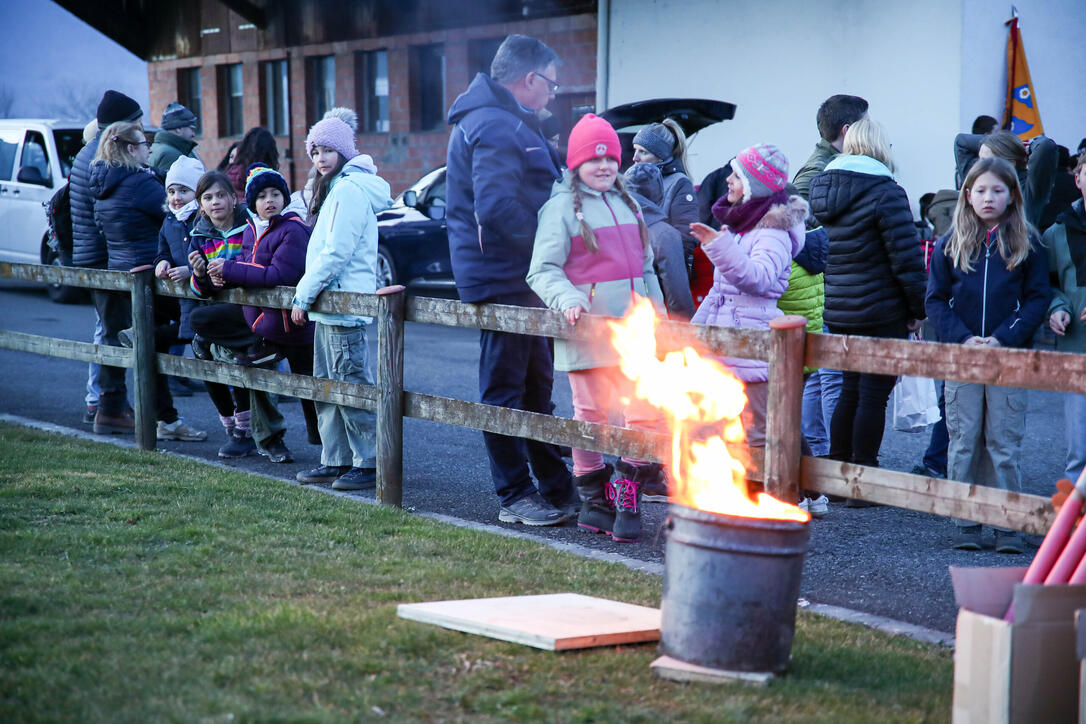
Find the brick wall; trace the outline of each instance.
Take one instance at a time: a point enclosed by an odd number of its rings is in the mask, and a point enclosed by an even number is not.
[[[305,57],[334,54],[336,69],[336,104],[356,108],[355,51],[384,49],[388,51],[389,73],[389,133],[359,135],[358,149],[373,156],[383,177],[390,183],[396,195],[426,172],[444,163],[449,129],[425,133],[411,132],[411,100],[409,77],[410,46],[434,43],[444,43],[446,70],[446,109],[471,81],[468,50],[470,41],[521,33],[538,37],[554,49],[563,60],[559,73],[562,94],[571,93],[588,96],[594,93],[596,66],[596,18],[594,14],[576,15],[336,43],[247,51],[176,60],[153,61],[147,65],[150,96],[149,120],[157,125],[166,106],[177,98],[177,69],[200,65],[203,132],[196,150],[209,167],[216,165],[235,138],[218,138],[218,97],[216,65],[242,62],[245,97],[243,103],[243,126],[247,129],[261,124],[260,61],[289,58],[290,135],[276,138],[283,156],[281,166],[294,191],[304,181],[311,165],[305,154],[306,116]]]

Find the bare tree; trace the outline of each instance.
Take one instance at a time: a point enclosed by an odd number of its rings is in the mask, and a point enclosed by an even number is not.
[[[15,98],[14,93],[10,87],[6,84],[0,84],[0,118],[9,118],[13,116],[13,111],[15,104]]]
[[[48,115],[67,120],[85,121],[95,116],[98,103],[103,91],[98,88],[67,81],[56,85],[52,101],[42,104],[43,112]]]

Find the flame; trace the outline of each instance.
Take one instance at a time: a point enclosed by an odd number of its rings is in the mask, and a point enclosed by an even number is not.
[[[672,435],[670,470],[672,481],[670,495],[672,502],[701,510],[742,517],[809,521],[809,515],[798,506],[780,501],[763,492],[750,496],[744,465],[732,456],[726,443],[742,443],[745,436],[740,416],[746,403],[743,384],[725,365],[689,347],[666,354],[661,361],[657,354],[655,332],[657,317],[650,301],[639,297],[634,307],[622,320],[607,323],[612,332],[612,344],[620,356],[622,373],[635,383],[635,395],[663,412]]]

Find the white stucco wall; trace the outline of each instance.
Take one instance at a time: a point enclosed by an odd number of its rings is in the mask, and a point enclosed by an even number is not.
[[[608,106],[654,97],[708,97],[737,103],[736,119],[702,131],[691,146],[690,171],[696,183],[746,145],[761,141],[778,144],[789,159],[793,171],[803,163],[818,139],[814,116],[822,100],[835,93],[859,94],[871,103],[871,116],[887,126],[900,179],[915,206],[921,193],[953,186],[953,136],[982,111],[1000,117],[1004,77],[1003,47],[1008,6],[977,0],[916,0],[906,4],[874,0],[764,0],[758,3],[704,0],[611,0],[608,19],[601,10],[601,38],[609,36]],[[1086,41],[1069,38],[1086,26],[1086,0],[1026,0],[1018,3],[1035,87],[1048,133],[1073,146],[1086,132],[1086,117],[1080,105],[1086,102]],[[1058,18],[1053,18],[1052,6],[1059,6]],[[1077,122],[1081,131],[1069,130]]]
[[[1086,0],[1014,0],[1019,12],[1020,28],[1045,134],[1074,151],[1082,138],[1086,136],[1086,35]],[[1007,30],[1003,24],[1010,16],[1010,5],[982,0],[963,0],[963,22],[961,82],[961,123],[967,127],[977,115],[987,114],[1002,120],[1006,76],[1004,59]]]

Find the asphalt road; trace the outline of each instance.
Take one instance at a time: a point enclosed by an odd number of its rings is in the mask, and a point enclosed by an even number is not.
[[[860,610],[952,633],[956,614],[947,566],[1026,565],[1030,557],[995,554],[986,530],[988,548],[980,553],[950,550],[952,523],[935,516],[891,508],[851,509],[835,504],[826,518],[814,521],[810,550],[806,560],[802,592],[811,601]],[[408,508],[498,525],[497,506],[480,432],[416,420],[405,420],[404,503]],[[84,430],[83,421],[86,364],[0,349],[0,412]],[[471,330],[408,324],[405,349],[405,385],[410,390],[477,401],[478,332]],[[90,305],[54,305],[39,287],[0,279],[0,328],[89,342],[95,320]],[[1025,491],[1047,495],[1063,470],[1063,407],[1057,394],[1030,391],[1023,463]],[[587,534],[571,526],[556,528],[516,528],[543,538],[566,541],[651,562],[663,561],[664,539],[659,533],[666,514],[666,504],[645,504],[643,539],[633,544],[616,544],[604,536]],[[319,448],[306,443],[300,405],[293,401],[281,405],[289,425],[286,442],[296,456],[293,463],[276,465],[257,455],[230,464],[239,468],[286,479],[319,464]],[[160,447],[218,461],[217,450],[225,439],[212,404],[205,393],[175,399],[177,408],[189,423],[210,433],[207,441],[198,443],[164,442]],[[893,432],[889,425],[880,457],[884,468],[907,471],[921,459],[928,435]],[[558,415],[571,416],[570,394],[566,378],[559,373],[554,387]]]

